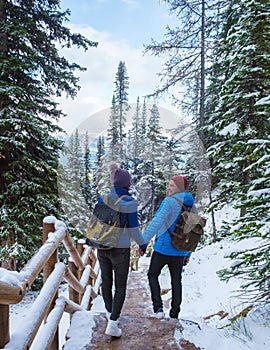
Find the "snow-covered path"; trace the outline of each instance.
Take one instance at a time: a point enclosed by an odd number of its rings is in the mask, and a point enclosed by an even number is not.
[[[241,281],[232,278],[228,283],[220,281],[216,272],[232,263],[225,257],[230,249],[239,249],[252,243],[248,240],[237,243],[233,243],[225,240],[200,249],[193,253],[189,264],[183,271],[183,301],[181,306],[180,321],[184,328],[182,332],[176,329],[169,337],[171,342],[179,349],[179,343],[183,350],[190,342],[202,350],[216,350],[218,345],[219,350],[226,350],[230,349],[239,350],[268,350],[270,345],[270,327],[269,314],[265,308],[252,309],[246,318],[241,318],[230,326],[226,327],[230,323],[229,319],[245,307],[235,291],[239,289]],[[147,269],[151,258],[145,257],[139,259],[139,270],[131,272],[129,278],[127,296],[120,322],[123,332],[123,338],[112,344],[105,339],[104,332],[106,326],[105,309],[100,295],[95,300],[91,312],[84,315],[78,312],[73,321],[78,324],[73,330],[72,342],[68,340],[64,350],[85,349],[96,349],[103,340],[104,349],[122,349],[118,347],[109,347],[123,342],[125,349],[135,349],[135,345],[145,341],[149,349],[152,340],[157,350],[164,333],[169,332],[166,326],[168,321],[158,321],[150,317],[152,313],[150,294],[147,278]],[[160,277],[161,287],[164,291],[163,297],[166,316],[168,313],[171,297],[168,269],[164,268]],[[91,347],[78,347],[78,339],[86,337],[92,342]],[[228,316],[223,318],[218,315],[220,311],[228,312]],[[128,339],[133,342],[131,347]],[[83,317],[88,317],[85,321]]]
[[[225,257],[231,249],[240,249],[244,246],[249,246],[253,243],[249,240],[237,243],[233,243],[225,240],[197,250],[192,256],[189,264],[185,269],[183,275],[183,301],[181,306],[180,321],[185,329],[181,332],[179,328],[170,333],[170,340],[175,346],[179,344],[181,337],[202,350],[226,350],[230,349],[237,350],[268,350],[270,346],[270,328],[269,309],[262,307],[252,309],[245,318],[241,318],[229,327],[226,327],[230,318],[243,309],[244,305],[235,292],[240,286],[240,280],[232,279],[228,283],[220,281],[216,272],[232,263]],[[122,349],[114,346],[124,344],[125,349],[135,350],[135,345],[146,341],[147,349],[151,349],[151,340],[157,346],[168,331],[166,326],[169,322],[155,320],[150,317],[152,313],[150,294],[147,278],[147,268],[151,258],[145,257],[139,259],[139,270],[131,272],[129,277],[127,295],[120,321],[123,332],[123,338],[112,343],[104,334],[106,323],[104,304],[100,295],[94,300],[91,311],[75,312],[72,321],[72,326],[68,333],[69,339],[64,346],[64,350],[97,349]],[[35,292],[21,303],[11,306],[11,331],[19,327],[35,297]],[[163,297],[165,310],[168,315],[171,294],[170,289],[170,280],[168,276],[168,271],[165,267],[160,277],[161,286],[164,291]],[[61,347],[64,343],[66,332],[69,325],[69,314],[65,313],[60,325]],[[228,317],[222,318],[217,314],[221,311],[228,312]],[[67,284],[63,284],[61,294],[66,295],[67,291]],[[180,341],[184,350],[184,340]],[[191,320],[191,324],[182,320]],[[104,347],[100,347],[101,341]],[[200,330],[196,324],[200,325]]]
[[[64,346],[64,350],[85,349],[100,349],[123,350],[130,349],[134,350],[149,349],[168,349],[200,350],[187,340],[183,339],[182,326],[180,322],[174,323],[170,319],[158,320],[153,318],[150,295],[147,279],[147,271],[149,259],[141,259],[139,271],[130,272],[129,276],[126,300],[122,312],[119,322],[123,332],[121,339],[112,339],[104,334],[107,322],[102,304],[98,306],[94,305],[92,311],[88,312],[77,312],[73,319],[69,333],[70,338]],[[192,324],[187,326],[195,329],[199,331],[197,324]]]

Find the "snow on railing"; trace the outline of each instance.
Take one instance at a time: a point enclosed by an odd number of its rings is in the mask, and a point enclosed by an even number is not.
[[[43,244],[33,257],[29,261],[20,272],[10,271],[0,267],[0,323],[1,327],[0,344],[1,349],[23,350],[30,349],[46,349],[55,350],[59,348],[58,337],[58,326],[64,312],[72,314],[77,311],[90,310],[92,300],[97,296],[100,285],[99,267],[97,261],[96,255],[94,250],[85,244],[84,240],[79,241],[76,249],[64,223],[51,216],[47,216],[43,221]],[[9,305],[19,303],[24,297],[38,275],[43,270],[43,280],[44,284],[37,298],[33,304],[26,317],[24,317],[21,327],[15,330],[13,334],[9,335]],[[58,246],[62,241],[70,256],[68,261],[68,265],[58,261]],[[67,281],[69,285],[69,299],[62,297],[58,297],[58,292],[59,286],[63,279]]]

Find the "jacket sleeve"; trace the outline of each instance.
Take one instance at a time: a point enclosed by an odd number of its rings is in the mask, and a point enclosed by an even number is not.
[[[145,242],[142,236],[142,234],[139,225],[137,207],[137,201],[135,200],[131,200],[133,201],[129,202],[129,213],[127,213],[128,219],[128,230],[130,237],[132,237],[134,240],[138,245],[142,245],[146,243]]]
[[[142,235],[145,242],[148,243],[154,235],[159,235],[163,233],[167,230],[166,225],[170,220],[171,214],[171,208],[170,201],[166,197],[162,202],[159,208],[153,218]]]

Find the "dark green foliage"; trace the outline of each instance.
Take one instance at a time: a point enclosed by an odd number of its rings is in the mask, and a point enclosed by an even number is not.
[[[93,177],[93,168],[91,160],[91,156],[89,144],[89,139],[88,132],[86,132],[85,136],[83,152],[83,158],[81,176],[81,183],[82,193],[84,198],[87,205],[90,210],[92,209],[96,200],[95,191],[95,183]]]
[[[269,99],[270,91],[270,47],[268,37],[270,29],[270,6],[269,1],[262,0],[254,1],[245,0],[233,1],[233,5],[227,12],[227,21],[224,26],[216,64],[213,68],[213,74],[220,66],[219,80],[214,78],[212,87],[216,94],[209,102],[209,109],[211,113],[208,129],[212,135],[212,144],[209,148],[209,155],[213,158],[214,172],[217,178],[220,192],[215,199],[215,204],[217,208],[229,203],[233,203],[235,208],[239,210],[239,217],[232,221],[225,223],[222,233],[238,240],[249,238],[254,242],[254,247],[231,253],[230,258],[235,260],[230,269],[224,270],[221,274],[224,279],[233,276],[241,277],[243,281],[242,288],[252,290],[250,297],[257,299],[261,295],[269,292],[269,249],[270,245],[269,226],[269,198],[270,177],[269,173],[270,159],[270,142],[269,137],[270,123],[269,119],[270,109]]]
[[[65,58],[60,56],[55,45],[60,42],[63,48],[75,45],[84,49],[97,44],[90,41],[79,34],[74,34],[62,24],[67,20],[70,11],[60,12],[59,1],[14,1],[2,0],[0,4],[0,151],[0,228],[1,256],[7,258],[11,253],[26,259],[41,245],[41,226],[43,218],[48,215],[58,215],[59,211],[57,181],[58,158],[62,143],[55,136],[61,130],[52,122],[58,120],[62,114],[54,100],[54,96],[60,96],[62,91],[74,98],[78,89],[78,79],[72,73],[76,70],[84,70],[78,64],[68,62]]]
[[[119,143],[120,137],[119,132],[120,128],[119,123],[120,121],[118,115],[118,109],[119,109],[116,103],[115,96],[113,94],[112,103],[110,115],[109,126],[107,131],[107,135],[108,141],[110,144],[110,149],[114,150],[115,146],[116,148],[118,143]]]
[[[127,71],[126,66],[124,61],[120,61],[118,67],[115,80],[115,91],[114,89],[115,97],[115,102],[117,109],[118,122],[119,130],[119,140],[121,144],[126,136],[124,130],[126,119],[126,113],[130,108],[128,101],[129,78],[127,74]],[[121,148],[120,153],[121,151],[120,155],[123,155],[123,151]]]
[[[75,240],[81,238],[85,234],[86,224],[89,219],[89,214],[96,199],[95,193],[93,194],[95,186],[92,179],[93,174],[90,163],[90,155],[88,135],[80,135],[76,128],[75,134],[72,134],[69,139],[65,148],[65,160],[59,169],[58,184],[59,193],[61,201],[61,206],[64,216],[64,220],[67,225],[70,232]]]

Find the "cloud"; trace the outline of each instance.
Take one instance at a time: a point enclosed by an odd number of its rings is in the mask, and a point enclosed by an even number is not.
[[[71,132],[85,119],[94,113],[111,106],[111,101],[115,87],[114,83],[119,61],[125,61],[130,84],[129,89],[129,103],[135,103],[138,95],[142,102],[142,97],[154,91],[159,82],[157,75],[162,69],[162,59],[148,55],[143,55],[142,50],[131,47],[127,40],[116,40],[110,33],[97,31],[91,27],[86,27],[70,24],[69,26],[72,32],[80,33],[91,40],[98,41],[98,48],[90,48],[85,52],[76,48],[62,50],[62,54],[71,61],[78,63],[82,66],[87,68],[87,72],[79,72],[76,75],[80,77],[80,82],[81,88],[74,100],[63,97],[58,100],[60,107],[67,116],[61,120],[59,124],[67,131]],[[163,107],[172,109],[167,101]]]
[[[139,6],[139,4],[137,0],[121,0],[122,3],[128,6],[134,8],[132,7],[136,6],[134,7]]]

